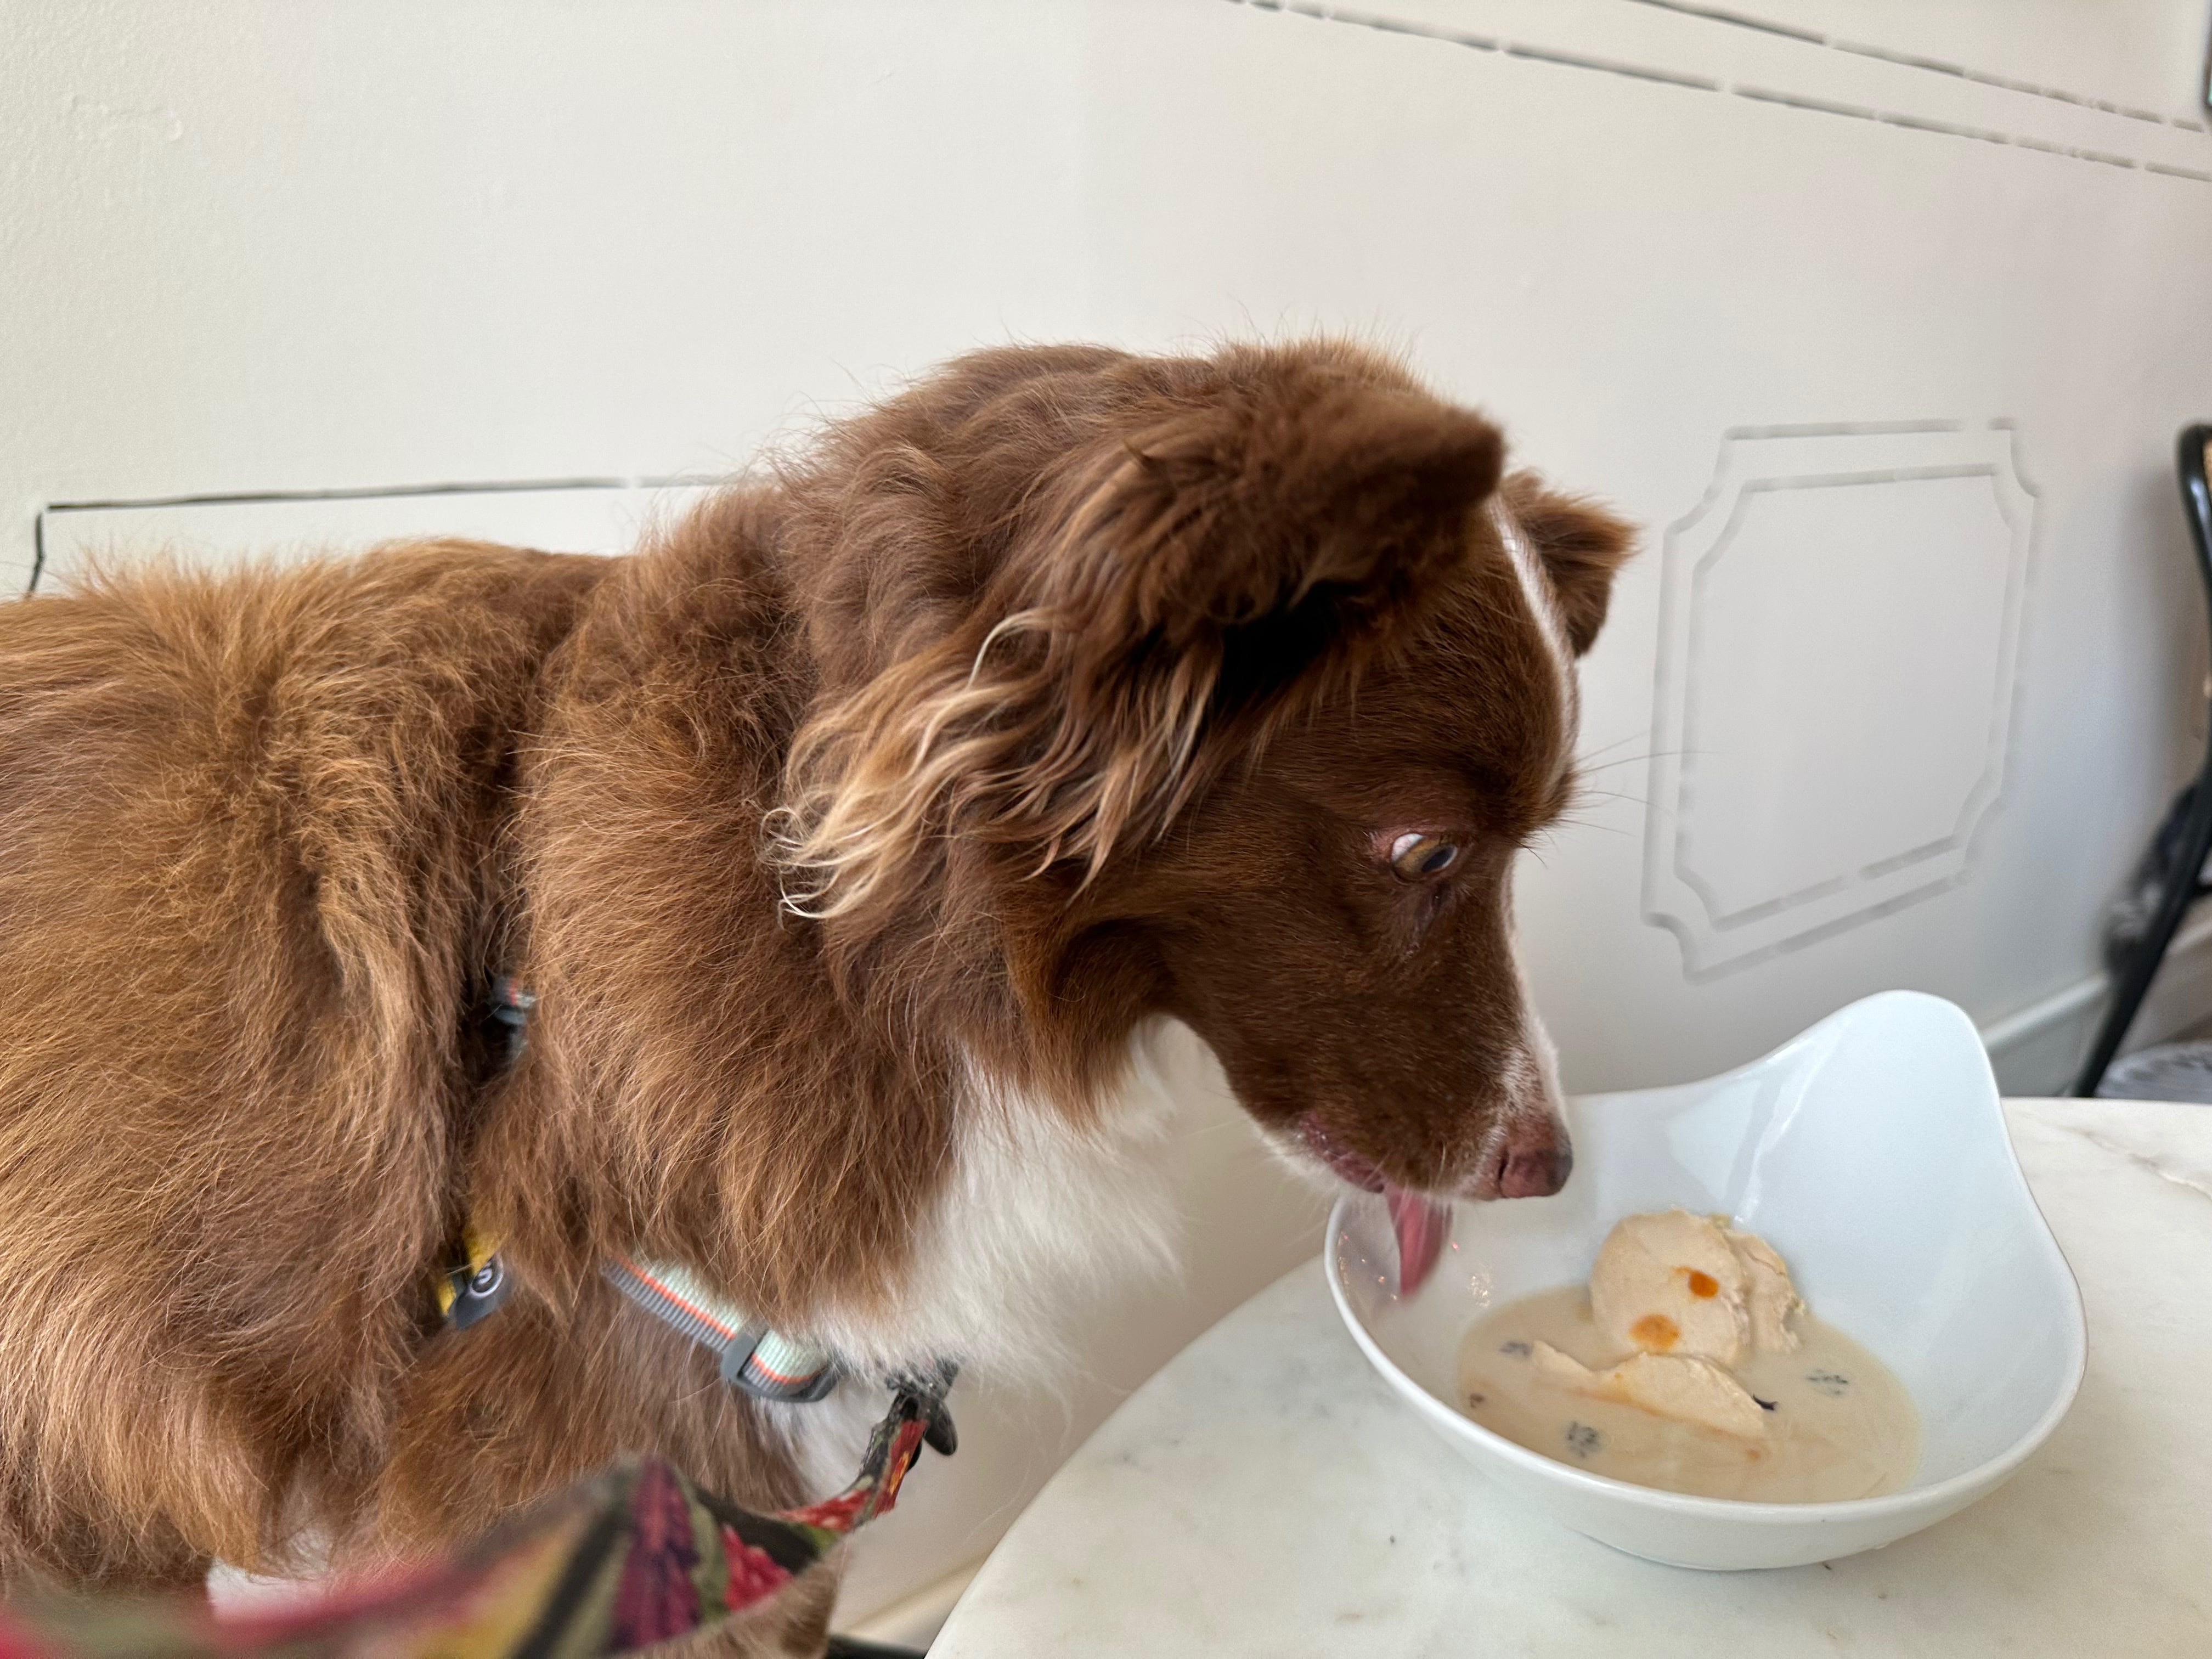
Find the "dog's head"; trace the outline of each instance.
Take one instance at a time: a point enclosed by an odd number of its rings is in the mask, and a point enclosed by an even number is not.
[[[824,684],[793,753],[780,853],[793,908],[816,915],[852,970],[902,981],[958,973],[972,1037],[1002,1063],[1081,1080],[1147,1012],[1178,1016],[1213,1047],[1246,1110],[1279,1142],[1358,1184],[1485,1197],[1555,1192],[1571,1164],[1547,1042],[1514,965],[1510,884],[1516,855],[1569,801],[1577,708],[1574,660],[1596,636],[1629,532],[1609,515],[1522,475],[1505,478],[1498,431],[1367,353],[1327,343],[1156,360],[1095,351],[985,353],[838,435],[830,461],[800,490],[838,521],[837,554],[800,579]]]

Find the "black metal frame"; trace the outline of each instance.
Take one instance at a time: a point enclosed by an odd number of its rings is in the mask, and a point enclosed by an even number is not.
[[[2130,956],[2100,1029],[2070,1092],[2076,1097],[2094,1097],[2136,1015],[2191,902],[2204,890],[2201,876],[2208,855],[2212,855],[2212,738],[2209,738],[2205,761],[2186,798],[2183,830],[2148,928]],[[2208,483],[2206,451],[2212,440],[2212,424],[2196,424],[2184,429],[2178,441],[2177,464],[2181,493],[2208,606],[2208,623],[2212,623],[2212,483]]]

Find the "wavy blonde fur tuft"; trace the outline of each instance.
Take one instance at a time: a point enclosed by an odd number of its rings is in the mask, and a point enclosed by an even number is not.
[[[1294,707],[1340,689],[1392,623],[1419,609],[1466,556],[1468,515],[1496,484],[1503,445],[1487,422],[1418,393],[1390,365],[1350,351],[1235,362],[1200,399],[1145,398],[1034,492],[1001,568],[966,627],[896,660],[812,717],[794,737],[767,848],[791,911],[819,920],[854,915],[901,895],[941,860],[946,836],[1015,848],[1032,875],[1069,863],[1088,885],[1123,845],[1158,836],[1230,754],[1200,742],[1212,720],[1243,724],[1234,751],[1248,755]]]

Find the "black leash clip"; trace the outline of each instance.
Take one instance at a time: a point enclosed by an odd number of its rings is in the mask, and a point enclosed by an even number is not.
[[[894,1410],[904,1419],[922,1422],[925,1443],[943,1456],[951,1456],[957,1449],[957,1431],[945,1402],[959,1369],[951,1361],[938,1360],[928,1369],[895,1372],[885,1380],[895,1396]]]

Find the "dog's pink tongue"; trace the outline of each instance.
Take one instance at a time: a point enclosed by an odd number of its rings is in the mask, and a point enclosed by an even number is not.
[[[1419,1289],[1433,1267],[1449,1235],[1452,1217],[1449,1206],[1422,1194],[1386,1183],[1384,1193],[1395,1231],[1399,1254],[1399,1294],[1408,1297]]]

